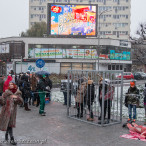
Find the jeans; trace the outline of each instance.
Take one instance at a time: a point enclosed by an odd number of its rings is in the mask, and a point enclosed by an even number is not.
[[[64,98],[64,104],[67,105],[67,92],[63,92]],[[71,94],[69,94],[69,106],[71,106]]]
[[[130,120],[132,117],[132,107],[133,109],[133,119],[136,119],[136,105],[128,104],[128,110]]]

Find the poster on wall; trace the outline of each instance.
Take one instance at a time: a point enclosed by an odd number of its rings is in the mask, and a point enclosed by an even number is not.
[[[92,49],[92,59],[97,59],[98,57],[97,50],[96,49]]]
[[[56,51],[56,58],[63,58],[63,53],[62,49],[56,49],[55,53]]]
[[[42,48],[41,51],[41,58],[48,58],[49,56],[49,50],[46,48]]]
[[[41,58],[41,49],[39,48],[35,48],[35,58]]]
[[[48,9],[49,15],[48,26],[49,32],[48,30],[49,35],[64,35],[81,36],[96,36],[96,27],[97,21],[96,23],[97,11],[97,5],[68,5],[48,4]],[[51,21],[51,25],[50,23]]]
[[[115,59],[115,50],[110,50],[110,59]]]
[[[83,59],[84,58],[85,50],[83,49],[78,49],[78,58],[81,59],[79,58]]]
[[[13,71],[13,65],[14,64],[10,63],[8,64],[7,65],[7,70],[6,68],[7,74],[7,76],[12,69]]]
[[[85,58],[87,59],[91,59],[92,53],[91,49],[85,49]]]
[[[55,49],[51,48],[53,49],[49,49],[49,58],[55,58]]]
[[[28,58],[35,58],[35,49],[33,48],[29,48],[28,51]]]

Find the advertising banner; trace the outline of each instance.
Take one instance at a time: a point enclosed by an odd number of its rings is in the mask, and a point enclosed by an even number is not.
[[[96,20],[97,10],[96,5],[63,5],[51,4],[48,6],[50,14],[50,18],[48,22],[51,22],[50,31],[50,35],[73,35],[71,36],[77,35],[82,36],[80,35],[87,36],[95,36],[96,34]]]

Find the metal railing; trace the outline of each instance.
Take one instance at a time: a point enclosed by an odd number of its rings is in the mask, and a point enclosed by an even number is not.
[[[67,94],[67,116],[71,118],[85,122],[96,125],[101,126],[113,125],[114,124],[121,123],[122,119],[122,113],[123,81],[123,71],[97,71],[73,70],[69,70],[68,73]],[[117,82],[116,77],[117,74],[121,74],[121,77]],[[72,101],[72,105],[70,105],[70,100]]]

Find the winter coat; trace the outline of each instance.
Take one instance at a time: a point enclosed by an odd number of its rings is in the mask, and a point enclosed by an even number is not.
[[[110,85],[105,84],[105,88],[104,101],[108,100],[112,100],[114,95],[114,87],[108,86]],[[100,89],[100,93],[99,100],[102,100],[102,96],[103,98],[102,93],[102,86]]]
[[[0,79],[0,93],[4,92],[3,91],[4,82],[3,79]]]
[[[96,86],[92,83],[93,84],[88,84],[87,91],[88,91],[86,95],[87,100],[86,98],[87,101],[88,106],[89,105],[94,102],[95,96],[95,91],[94,86]]]
[[[52,88],[52,81],[47,77],[45,80],[46,87],[50,86],[49,87],[51,91]]]
[[[82,82],[80,86],[79,84],[79,87],[77,91],[77,95],[75,99],[76,102],[79,103],[83,103],[83,99],[85,95],[86,97],[87,83],[86,82]]]
[[[37,84],[37,88],[36,89],[38,93],[39,91],[39,96],[40,98],[45,96],[45,92],[44,92],[46,89],[45,82],[44,81],[40,79]]]
[[[4,93],[5,91],[6,90],[7,90],[9,86],[9,82],[12,81],[13,78],[10,76],[8,76],[6,81],[4,82],[3,91]]]
[[[139,103],[139,99],[137,95],[139,94],[139,90],[136,86],[132,88],[132,87],[129,88],[127,94],[128,94],[127,97],[127,104],[138,105]],[[131,94],[136,94],[134,95],[129,95]]]
[[[146,106],[146,86],[143,93],[144,97],[144,103]]]
[[[15,93],[13,93],[9,90],[6,90],[3,94],[1,98],[0,99],[0,103],[2,106],[0,117],[0,130],[5,131],[6,131],[8,126],[11,127],[15,127],[16,125],[16,120],[17,108],[17,104],[21,104],[23,103],[23,99],[21,97],[21,93],[18,89]],[[10,97],[12,95],[16,95],[17,97],[17,99],[14,99]]]
[[[31,89],[32,91],[36,91],[37,81],[38,80],[34,77],[33,77],[31,78],[30,79],[30,83]]]

